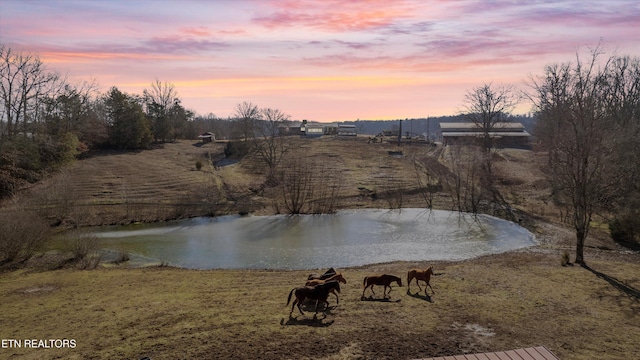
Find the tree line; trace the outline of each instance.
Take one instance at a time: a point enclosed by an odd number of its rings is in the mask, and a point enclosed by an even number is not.
[[[213,131],[219,139],[252,138],[263,130],[256,125],[256,120],[265,119],[267,124],[288,120],[288,116],[275,109],[260,109],[249,103],[239,104],[235,116],[225,119],[218,118],[214,114],[200,115],[184,107],[174,85],[157,79],[140,94],[130,94],[122,91],[115,86],[103,93],[99,92],[97,84],[89,80],[75,85],[61,74],[48,68],[37,54],[19,51],[0,44],[0,198],[11,195],[23,184],[37,181],[45,174],[58,169],[74,159],[92,150],[107,148],[123,150],[145,149],[153,144],[182,139],[194,139],[204,131]]]
[[[445,176],[426,161],[417,164],[426,183],[440,181],[450,192],[456,208],[460,211],[475,213],[486,212],[514,220],[511,207],[497,189],[494,168],[494,144],[490,134],[496,125],[509,119],[514,108],[523,98],[531,101],[537,122],[533,130],[539,149],[547,154],[547,161],[543,171],[547,177],[551,191],[548,197],[564,213],[563,220],[572,225],[576,238],[575,263],[585,264],[584,254],[585,242],[595,220],[608,225],[612,239],[637,249],[640,242],[640,113],[640,59],[628,56],[606,55],[600,45],[591,51],[586,59],[577,54],[575,61],[545,66],[542,75],[532,76],[529,81],[530,91],[518,92],[513,87],[485,84],[469,91],[465,98],[463,118],[477,126],[483,134],[475,147],[459,147],[451,150],[445,159],[449,164],[450,174]]]

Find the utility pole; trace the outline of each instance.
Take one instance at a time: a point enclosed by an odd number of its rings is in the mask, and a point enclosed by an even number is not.
[[[427,120],[427,130],[426,141],[428,145],[430,137],[429,128],[430,122],[430,118],[428,115]]]

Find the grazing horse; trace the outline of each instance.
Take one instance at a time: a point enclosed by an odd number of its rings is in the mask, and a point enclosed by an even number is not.
[[[422,289],[419,283],[420,279],[421,280],[427,283],[424,290],[425,296],[427,296],[427,287],[431,288],[434,295],[435,293],[433,289],[430,284],[430,278],[433,273],[433,269],[431,266],[424,270],[418,269],[413,269],[408,272],[407,279],[408,287],[408,291],[410,291],[410,287],[411,281],[415,278],[417,284],[419,288],[419,293]]]
[[[317,313],[321,303],[326,303],[328,307],[327,297],[330,291],[335,290],[340,293],[340,286],[338,281],[332,281],[321,284],[314,287],[305,286],[292,289],[288,297],[287,303],[287,307],[294,293],[296,298],[293,302],[291,309],[290,317],[296,304],[301,314],[305,315],[301,308],[301,303],[307,299],[316,300],[316,307],[315,312]]]
[[[306,286],[315,286],[331,281],[337,281],[341,283],[346,284],[347,283],[345,278],[343,277],[342,273],[338,273],[325,280],[316,279],[312,280],[308,280],[305,285]],[[329,292],[333,293],[336,298],[337,303],[339,304],[339,298],[336,292],[333,289]]]
[[[374,275],[366,276],[363,281],[363,285],[364,287],[362,296],[364,299],[364,294],[366,289],[370,287],[373,295],[375,295],[373,288],[374,285],[380,285],[384,286],[384,298],[386,298],[388,294],[387,293],[387,288],[389,288],[389,294],[392,290],[391,285],[392,282],[397,282],[398,286],[402,286],[401,280],[399,277],[392,275],[384,274],[382,275]]]

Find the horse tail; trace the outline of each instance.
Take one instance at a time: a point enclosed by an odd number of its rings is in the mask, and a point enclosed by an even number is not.
[[[286,305],[287,306],[288,306],[292,297],[293,292],[297,289],[295,288],[294,288],[290,291]]]
[[[367,282],[368,278],[368,276],[365,276],[364,280],[363,281],[363,287],[366,287]]]

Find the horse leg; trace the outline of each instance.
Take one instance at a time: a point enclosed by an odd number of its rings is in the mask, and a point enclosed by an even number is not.
[[[364,299],[366,289],[370,287],[373,295],[375,295],[374,291],[373,290],[373,285],[371,284],[372,285],[367,285],[363,290],[362,296]]]
[[[297,297],[294,303],[295,304],[297,304],[297,306],[301,314],[304,315],[304,313],[301,308],[301,305],[305,299],[305,298],[300,299],[300,298]],[[293,310],[293,305],[292,307],[292,312]]]
[[[339,298],[336,292],[332,289],[331,292],[332,293],[334,294],[336,298],[337,304],[339,304]],[[328,303],[327,301],[327,305],[328,307]]]
[[[324,299],[320,299],[316,300],[316,307],[315,312],[317,315],[320,304],[323,304],[323,306],[326,301],[327,305],[328,308],[328,302]],[[326,311],[326,308],[325,309],[324,311]]]
[[[408,286],[408,292],[410,292],[410,287],[411,283],[414,278],[414,276],[409,275],[408,278],[408,282],[407,280]],[[416,277],[416,282],[418,285],[419,287],[419,284],[417,279]]]
[[[325,307],[323,311],[324,312],[326,312],[329,308],[329,304],[327,299],[325,298],[323,301],[323,305],[324,303]]]
[[[431,288],[433,294],[435,294],[435,292],[429,283],[427,283],[428,287]],[[425,294],[426,292],[426,286],[425,288]]]

